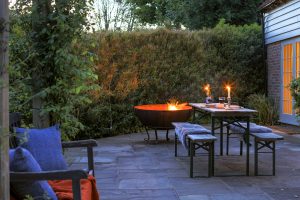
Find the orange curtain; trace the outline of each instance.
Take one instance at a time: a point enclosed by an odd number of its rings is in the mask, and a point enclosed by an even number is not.
[[[291,93],[289,87],[290,84],[293,78],[293,45],[291,44],[289,44],[284,46],[283,57],[283,113],[286,114],[290,114],[290,116],[293,112],[293,106]]]

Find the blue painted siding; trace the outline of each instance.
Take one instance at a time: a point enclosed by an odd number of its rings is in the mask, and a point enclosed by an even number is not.
[[[274,43],[275,42],[284,40],[295,37],[300,36],[300,0],[293,0],[288,3],[270,12],[265,14],[264,23],[265,21],[265,38],[266,44]]]

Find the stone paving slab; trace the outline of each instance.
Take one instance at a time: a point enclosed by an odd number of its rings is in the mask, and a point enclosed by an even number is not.
[[[238,156],[239,152],[239,140],[232,139],[230,149],[231,156],[219,156],[219,142],[216,143],[216,154],[215,159],[216,171],[216,175],[222,175],[222,177],[201,178],[189,178],[189,158],[185,149],[179,144],[178,149],[179,157],[174,158],[174,133],[170,131],[171,142],[162,141],[157,144],[144,142],[145,133],[136,133],[100,139],[98,140],[98,147],[94,148],[95,162],[95,169],[97,184],[100,194],[102,200],[192,200],[279,200],[300,199],[300,137],[297,135],[291,135],[283,134],[285,140],[277,143],[277,176],[253,176],[254,159],[253,152],[253,147],[251,147],[250,164],[250,177],[242,176],[232,176],[245,173],[245,156]],[[87,168],[86,149],[70,149],[64,153],[69,163],[71,169],[78,169]],[[207,155],[202,153],[197,153],[194,161],[195,175],[207,175]],[[271,174],[271,154],[265,155],[259,155],[259,172],[263,174]],[[165,132],[159,132],[159,138],[165,139]],[[232,175],[229,177],[223,177],[223,175]]]
[[[118,200],[145,200],[143,199],[150,200],[166,200],[177,199],[177,196],[172,189],[152,189],[148,190],[144,189],[115,189],[107,190],[106,189],[99,191],[101,192],[100,197],[101,195],[101,199]]]

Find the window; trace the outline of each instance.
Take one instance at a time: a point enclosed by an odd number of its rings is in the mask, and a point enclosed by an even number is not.
[[[283,51],[283,95],[282,100],[283,110],[283,114],[287,114],[292,115],[293,111],[293,102],[289,86],[293,78],[293,46],[292,44],[288,44],[284,46]]]

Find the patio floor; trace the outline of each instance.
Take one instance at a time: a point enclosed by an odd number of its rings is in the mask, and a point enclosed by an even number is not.
[[[277,174],[275,177],[271,176],[253,176],[253,147],[251,147],[250,164],[251,177],[241,176],[202,178],[189,178],[189,160],[186,152],[180,144],[179,147],[179,153],[180,157],[174,158],[174,133],[170,132],[171,141],[157,144],[149,144],[143,141],[147,134],[141,133],[136,133],[101,139],[97,140],[99,145],[95,150],[95,159],[97,184],[100,194],[101,200],[216,200],[253,200],[276,199],[281,200],[296,199],[300,199],[300,137],[297,135],[291,135],[283,134],[286,140],[277,142]],[[215,161],[215,175],[237,175],[245,172],[245,157],[233,156],[216,156]],[[87,162],[85,149],[73,150],[66,152],[66,156],[70,162],[70,168],[85,168]],[[207,175],[207,155],[201,155],[195,159],[195,175]],[[260,173],[271,173],[271,154],[260,155],[260,164],[259,162]],[[238,139],[232,139],[230,150],[232,154],[239,154]],[[165,133],[159,131],[159,139],[165,139]],[[219,152],[217,141],[216,152]]]

